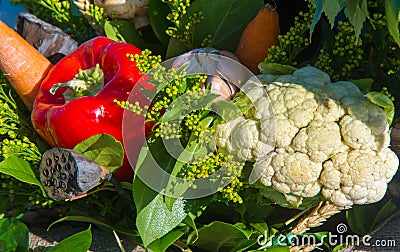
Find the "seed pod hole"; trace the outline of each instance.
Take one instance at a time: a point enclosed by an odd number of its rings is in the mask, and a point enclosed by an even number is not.
[[[48,177],[50,173],[48,169],[44,169],[43,171],[43,175],[46,177]]]
[[[66,189],[66,185],[64,181],[60,181],[59,183],[59,187],[63,189]]]
[[[67,179],[67,175],[65,173],[61,173],[59,178],[62,180],[66,180]]]
[[[57,179],[54,178],[50,180],[50,184],[51,186],[55,186],[57,183]]]

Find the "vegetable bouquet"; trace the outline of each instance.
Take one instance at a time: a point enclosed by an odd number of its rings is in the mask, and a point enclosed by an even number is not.
[[[288,11],[284,1],[255,1],[167,0],[129,1],[119,6],[112,1],[90,1],[18,0],[40,18],[62,28],[81,43],[79,48],[53,65],[10,28],[0,22],[1,35],[0,66],[2,71],[0,91],[0,158],[1,188],[0,248],[12,251],[28,251],[28,230],[23,223],[23,213],[36,206],[56,209],[61,216],[49,226],[66,221],[89,223],[121,235],[133,237],[135,242],[153,251],[310,251],[314,249],[333,251],[360,244],[329,242],[335,234],[361,236],[373,232],[398,209],[400,194],[396,174],[399,164],[396,146],[391,146],[391,130],[396,122],[395,111],[398,106],[400,72],[399,5],[393,1],[297,1],[292,11]],[[78,250],[87,251],[91,245],[91,231],[87,229],[55,245],[61,250],[79,241]],[[124,244],[116,235],[121,251]],[[343,232],[338,225],[350,228]]]

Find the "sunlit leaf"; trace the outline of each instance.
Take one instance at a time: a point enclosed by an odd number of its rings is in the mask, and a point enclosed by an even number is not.
[[[400,46],[400,34],[399,30],[400,20],[400,1],[396,0],[385,0],[385,8],[387,23],[388,29],[390,33],[394,39],[396,43]]]

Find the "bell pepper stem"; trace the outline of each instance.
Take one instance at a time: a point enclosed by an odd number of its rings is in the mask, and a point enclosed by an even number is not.
[[[104,86],[104,74],[98,63],[94,68],[86,69],[84,70],[80,69],[73,79],[67,82],[58,83],[53,85],[53,87],[49,91],[53,96],[58,89],[64,87],[68,87],[68,90],[63,93],[66,103],[74,99],[85,96],[93,96],[97,94]]]

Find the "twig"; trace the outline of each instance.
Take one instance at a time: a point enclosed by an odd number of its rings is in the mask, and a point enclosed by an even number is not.
[[[299,221],[295,227],[291,230],[291,233],[295,235],[301,234],[305,232],[311,228],[316,227],[322,225],[322,223],[332,216],[344,209],[343,207],[339,207],[330,203],[327,201],[325,202],[321,201],[309,214]]]
[[[310,245],[301,245],[291,246],[290,248],[290,252],[307,252],[312,251],[318,247],[318,244],[312,244]]]

